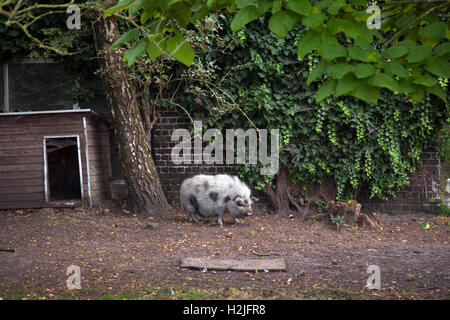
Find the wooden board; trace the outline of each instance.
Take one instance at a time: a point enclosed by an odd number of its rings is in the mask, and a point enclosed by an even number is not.
[[[284,259],[242,259],[238,260],[230,259],[218,260],[220,259],[198,258],[185,258],[181,260],[181,268],[188,268],[213,270],[228,271],[226,270],[237,271],[286,271],[286,265]]]

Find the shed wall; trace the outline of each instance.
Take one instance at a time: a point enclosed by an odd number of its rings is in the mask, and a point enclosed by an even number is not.
[[[98,187],[97,174],[102,182],[107,180],[107,176],[110,171],[110,164],[107,157],[102,155],[109,146],[109,137],[104,143],[102,140],[107,126],[103,124],[96,127],[94,122],[100,122],[93,119],[89,113],[68,113],[66,114],[19,115],[0,116],[0,209],[45,207],[44,166],[44,155],[43,142],[44,136],[55,136],[78,135],[80,140],[80,149],[83,179],[83,190],[84,198],[88,200],[88,180],[86,164],[85,143],[86,145],[83,123],[83,117],[88,118],[88,143],[89,147],[90,172],[94,177],[93,202],[98,201],[97,190],[101,190],[105,196],[107,192],[107,187]],[[108,169],[98,168],[105,165]]]
[[[96,120],[88,116],[87,121],[88,139],[89,143],[88,147],[89,151],[90,174],[91,192],[92,201],[94,204],[103,199],[111,199],[111,193],[112,174],[111,165],[111,155],[109,139],[109,127],[104,123]]]

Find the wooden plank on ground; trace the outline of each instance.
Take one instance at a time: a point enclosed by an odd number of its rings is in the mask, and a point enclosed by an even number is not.
[[[231,270],[232,271],[244,271],[242,272],[251,271],[286,271],[286,265],[284,259],[245,259],[239,260],[229,259],[225,259],[193,258],[185,258],[181,260],[181,267],[186,268],[214,270],[225,271]]]

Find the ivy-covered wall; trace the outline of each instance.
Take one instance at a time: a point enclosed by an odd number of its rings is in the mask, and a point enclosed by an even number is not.
[[[431,148],[422,153],[422,165],[421,170],[410,175],[410,185],[395,191],[395,197],[391,197],[387,200],[370,199],[370,194],[367,188],[362,188],[357,200],[362,204],[362,210],[368,212],[375,211],[379,213],[396,214],[419,213],[437,213],[439,206],[440,190],[439,185],[441,164],[438,153]],[[194,165],[175,165],[171,160],[170,153],[176,142],[171,141],[171,136],[174,129],[182,128],[193,129],[189,119],[183,114],[172,109],[162,108],[159,113],[160,117],[153,131],[152,141],[152,148],[155,161],[166,197],[170,204],[179,205],[178,193],[180,185],[183,180],[196,174],[216,174],[223,173],[236,174],[233,165]]]
[[[363,210],[369,211],[373,211],[392,214],[415,213],[437,213],[440,209],[441,187],[440,189],[441,167],[441,162],[438,154],[434,149],[429,149],[422,153],[421,158],[423,164],[420,171],[410,174],[410,184],[400,189],[395,193],[395,197],[391,197],[387,200],[375,199],[370,199],[368,189],[363,189],[360,194],[358,200],[363,206]]]

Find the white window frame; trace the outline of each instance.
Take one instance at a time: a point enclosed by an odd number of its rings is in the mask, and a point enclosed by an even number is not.
[[[4,63],[3,66],[3,81],[4,89],[3,87],[4,95],[4,102],[3,100],[4,108],[4,112],[8,113],[10,109],[9,102],[9,78],[8,74],[9,70],[8,67],[8,63]]]

